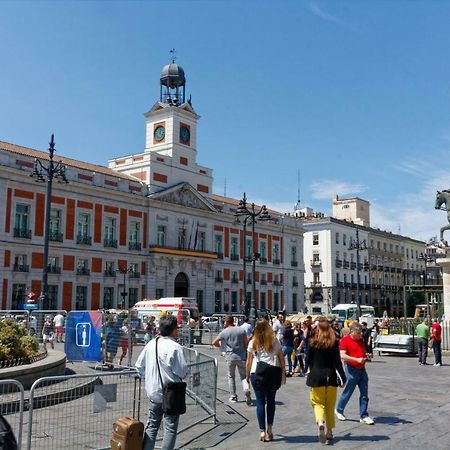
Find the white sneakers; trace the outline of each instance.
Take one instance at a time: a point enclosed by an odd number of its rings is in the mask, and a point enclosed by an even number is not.
[[[235,396],[231,396],[229,399],[230,402],[234,403],[238,402],[236,401],[238,400],[236,394]]]
[[[365,417],[360,419],[360,423],[363,423],[367,425],[374,425],[374,420],[368,416]]]
[[[374,420],[368,416],[365,417],[360,419],[360,423],[363,423],[367,425],[374,425]],[[342,421],[346,421],[347,419],[345,415],[341,413],[340,413],[336,410],[335,409],[335,414],[338,420]]]

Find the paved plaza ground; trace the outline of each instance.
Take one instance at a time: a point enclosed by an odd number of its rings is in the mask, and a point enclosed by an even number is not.
[[[419,366],[416,357],[400,356],[375,356],[375,360],[367,365],[369,376],[369,411],[375,422],[374,426],[359,424],[357,390],[346,409],[347,422],[337,422],[334,447],[345,449],[367,448],[388,449],[418,449],[423,448],[450,449],[450,355],[444,355],[444,367],[433,367],[434,358],[432,352],[429,357],[429,366]],[[182,449],[289,449],[322,447],[317,441],[315,422],[309,399],[309,389],[305,384],[305,378],[295,377],[287,379],[287,384],[277,392],[277,406],[274,428],[274,441],[269,443],[258,442],[259,430],[257,424],[255,406],[248,407],[238,383],[238,403],[229,403],[225,358],[221,356],[219,350],[204,346],[194,346],[197,350],[217,358],[219,365],[217,413],[218,425],[210,423],[197,425],[178,435],[177,444]],[[87,366],[77,363],[69,366],[77,371]],[[134,350],[133,361],[137,358],[142,346]],[[46,414],[51,414],[51,408],[57,413],[57,407],[50,407]],[[148,408],[144,399],[143,409]],[[189,419],[189,411],[183,420]],[[58,343],[57,348],[62,350],[62,345]]]
[[[406,356],[376,356],[373,362],[367,364],[369,376],[369,412],[375,421],[375,425],[369,426],[359,423],[357,390],[344,412],[348,419],[345,423],[337,421],[334,448],[418,449],[423,448],[450,449],[450,356],[443,356],[444,367],[433,367],[434,359],[432,352],[427,359],[431,365],[419,366],[417,358]],[[309,389],[305,384],[305,378],[296,377],[287,379],[287,384],[277,392],[277,407],[274,428],[274,441],[269,443],[258,443],[259,429],[257,425],[255,407],[249,407],[245,404],[242,391],[238,391],[239,402],[230,406],[249,421],[241,424],[232,435],[214,447],[218,450],[238,448],[255,449],[265,448],[276,449],[312,448],[321,446],[317,441],[313,412],[309,400]],[[203,352],[216,356],[219,362],[218,398],[228,405],[228,397],[225,360],[217,350],[204,347]]]

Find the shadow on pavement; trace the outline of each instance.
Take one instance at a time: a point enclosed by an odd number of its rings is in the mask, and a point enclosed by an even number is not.
[[[340,436],[338,435],[334,437],[334,442],[345,441],[351,441],[358,442],[358,441],[365,442],[363,441],[369,442],[373,442],[390,440],[390,437],[386,435],[352,435],[351,433],[347,433],[347,434]]]
[[[398,425],[409,424],[414,423],[411,421],[407,420],[394,416],[379,416],[374,418],[376,424]]]
[[[318,437],[317,439],[317,435],[303,435],[293,436],[291,435],[289,436],[277,434],[274,437],[273,442],[279,442],[283,441],[290,444],[312,443],[317,443]]]

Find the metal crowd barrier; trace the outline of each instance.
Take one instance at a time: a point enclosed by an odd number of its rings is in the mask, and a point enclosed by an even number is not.
[[[122,416],[139,416],[141,395],[141,381],[137,376],[137,369],[128,369],[123,371],[98,374],[59,376],[41,378],[32,385],[30,392],[28,429],[26,450],[50,450],[90,448],[104,448],[109,446],[113,421]]]
[[[10,425],[13,431],[17,441],[18,447],[20,450],[22,443],[23,418],[24,408],[24,389],[21,383],[15,380],[0,380],[0,413],[3,415]]]
[[[450,349],[450,321],[444,321],[441,323],[442,331],[442,345],[441,343],[442,350],[449,351]]]

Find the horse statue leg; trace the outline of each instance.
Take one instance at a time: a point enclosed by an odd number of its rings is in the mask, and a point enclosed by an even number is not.
[[[440,241],[444,246],[448,247],[448,243],[445,239],[444,241],[444,231],[449,230],[450,230],[450,224],[445,226],[440,229]],[[447,217],[450,223],[450,210],[447,214]]]

